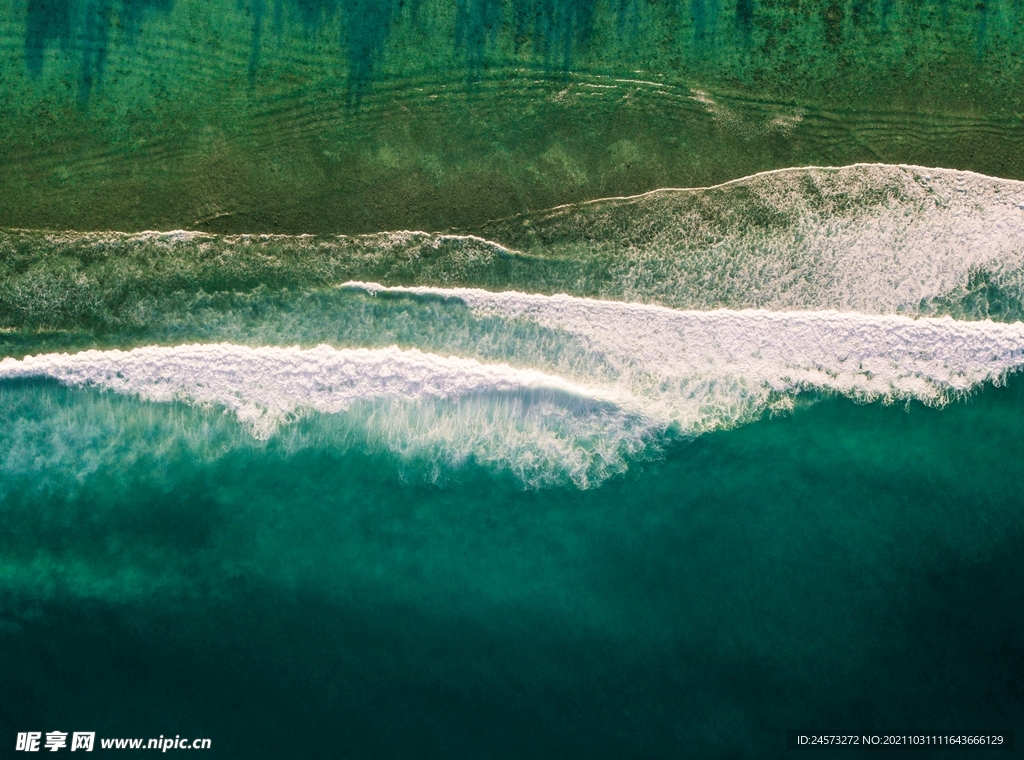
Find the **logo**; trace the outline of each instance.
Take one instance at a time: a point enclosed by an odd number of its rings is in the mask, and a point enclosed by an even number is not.
[[[18,732],[16,743],[16,751],[37,752],[41,750],[40,744],[44,736],[42,732]],[[82,750],[91,752],[94,748],[95,738],[95,732],[72,732],[71,737],[70,751]],[[68,746],[68,733],[60,731],[46,732],[42,749],[55,752]]]

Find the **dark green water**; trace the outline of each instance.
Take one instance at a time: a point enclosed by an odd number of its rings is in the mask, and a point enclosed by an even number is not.
[[[408,233],[307,237],[6,231],[0,238],[0,692],[0,728],[7,751],[22,731],[94,731],[102,738],[209,737],[214,757],[780,757],[789,731],[946,734],[1020,730],[1024,691],[1024,578],[1015,554],[1024,533],[1024,386],[1016,372],[1024,362],[1023,185],[959,172],[877,166],[782,172],[708,191],[683,191],[570,207],[493,223],[484,237]]]
[[[562,488],[534,491],[470,465],[444,486],[402,481],[389,458],[235,444],[234,424],[219,414],[145,404],[35,381],[2,386],[4,478],[2,731],[67,727],[113,736],[212,736],[215,756],[781,757],[787,728],[858,732],[973,731],[1021,727],[1024,580],[1017,555],[1024,528],[1019,492],[1024,458],[1024,389],[1018,380],[945,409],[879,407],[829,399],[776,418],[671,447],[664,459],[590,491]],[[40,458],[12,474],[21,420],[59,414],[76,416],[95,460],[61,484]],[[207,430],[204,442],[175,439],[180,428]],[[127,429],[103,421],[128,415],[136,422]],[[196,449],[223,444],[215,459]]]
[[[28,732],[95,732],[97,753],[110,738],[210,738],[212,758],[769,758],[786,756],[787,733],[1024,735],[1024,497],[1024,5],[1010,0],[0,0],[0,756]],[[961,749],[910,756],[961,757]]]

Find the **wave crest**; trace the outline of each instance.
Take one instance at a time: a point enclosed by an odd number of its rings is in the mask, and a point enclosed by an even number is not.
[[[358,430],[364,445],[411,459],[457,467],[471,459],[514,473],[529,486],[567,481],[587,488],[626,468],[631,459],[652,453],[668,433],[691,436],[748,422],[771,408],[786,408],[803,391],[838,393],[861,400],[909,400],[941,405],[984,382],[997,382],[1024,363],[1024,325],[831,312],[681,311],[649,305],[471,289],[404,288],[349,282],[343,289],[414,301],[422,299],[472,312],[497,343],[526,325],[546,327],[545,340],[519,347],[507,363],[484,361],[478,356],[445,356],[413,348],[249,347],[225,343],[45,355],[0,361],[0,378],[47,376],[69,385],[91,385],[156,401],[179,400],[228,408],[260,438],[267,438],[295,419],[311,413],[341,416],[348,431]],[[475,350],[486,353],[484,333]]]

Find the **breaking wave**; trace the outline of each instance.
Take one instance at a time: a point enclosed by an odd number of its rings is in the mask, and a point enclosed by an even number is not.
[[[569,481],[585,488],[627,468],[630,460],[654,452],[667,436],[694,436],[755,420],[768,410],[786,410],[802,392],[836,393],[864,401],[918,401],[939,406],[985,382],[997,383],[1024,363],[1024,324],[817,311],[785,312],[754,310],[681,311],[650,305],[472,289],[404,288],[352,282],[339,291],[390,300],[429,301],[435,309],[467,310],[486,330],[461,347],[463,357],[394,346],[369,348],[247,346],[225,343],[161,346],[9,358],[0,362],[0,378],[50,377],[71,386],[92,386],[155,401],[180,400],[229,410],[259,438],[268,438],[305,415],[341,415],[349,429],[359,429],[363,444],[407,458],[458,467],[469,459],[513,472],[530,486]],[[532,336],[545,329],[545,340],[518,342],[503,363],[492,360],[485,344],[518,331]]]

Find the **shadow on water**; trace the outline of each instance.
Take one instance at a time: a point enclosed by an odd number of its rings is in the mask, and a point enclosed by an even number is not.
[[[691,0],[690,7],[693,20],[694,32],[693,46],[695,50],[702,53],[714,50],[717,28],[717,22],[719,13],[718,0]]]
[[[135,45],[145,18],[152,12],[167,13],[172,9],[175,0],[28,0],[25,45],[25,64],[31,76],[38,77],[42,75],[46,51],[49,46],[55,45],[68,52],[76,51],[81,58],[78,79],[78,94],[81,101],[87,100],[93,88],[102,78],[109,46],[111,29],[116,20],[127,46]]]
[[[471,81],[482,74],[492,53],[500,58],[500,39],[507,34],[518,58],[541,62],[548,74],[565,74],[592,44],[600,10],[598,0],[454,0],[454,25],[450,31],[431,31],[418,12],[426,0],[234,0],[233,11],[243,14],[250,31],[248,66],[249,81],[257,83],[270,32],[279,44],[292,27],[304,34],[333,36],[341,43],[349,103],[359,102],[376,76],[390,37],[400,25],[410,25],[420,34],[434,35],[429,44],[437,50],[454,49]],[[135,46],[147,18],[172,12],[175,0],[28,0],[23,56],[28,73],[37,79],[43,72],[48,49],[61,49],[77,67],[78,99],[84,104],[102,79],[111,45]],[[793,20],[775,19],[780,10],[771,4],[761,6],[754,0],[737,0],[727,9],[720,0],[669,0],[665,10],[656,9],[657,1],[617,0],[612,10],[616,20],[600,44],[649,45],[653,35],[687,39],[693,61],[717,57],[728,48],[742,55],[751,55],[755,37],[763,36],[763,51],[778,47],[777,33],[793,28]],[[895,29],[896,20],[918,19],[922,44],[932,16],[937,16],[941,28],[949,27],[949,0],[906,5],[893,0],[831,0],[816,9],[813,35],[827,48],[834,51],[859,44],[884,45]],[[976,59],[987,53],[993,35],[1013,35],[1016,26],[1017,6],[1004,8],[995,0],[987,0],[959,9],[970,17]],[[727,10],[733,15],[733,24],[722,23]],[[969,50],[970,42],[949,40]],[[231,4],[225,8],[210,13],[230,12]]]
[[[992,0],[956,6],[958,30],[951,30],[949,0],[910,3],[893,0],[832,0],[805,8],[799,3],[778,4],[739,0],[727,5],[720,0],[647,0],[613,0],[609,9],[614,20],[605,33],[602,20],[603,6],[596,0],[454,0],[454,27],[428,23],[421,7],[430,0],[220,0],[207,11],[213,16],[241,14],[249,30],[248,76],[252,84],[259,81],[261,66],[271,43],[282,46],[292,30],[302,35],[324,35],[337,41],[336,57],[342,62],[350,103],[358,101],[379,74],[391,34],[403,27],[423,38],[432,52],[455,51],[456,79],[467,74],[472,81],[488,68],[488,59],[509,64],[502,51],[508,41],[519,66],[531,56],[549,74],[565,74],[580,60],[586,58],[595,39],[604,53],[609,44],[644,49],[659,39],[658,50],[648,50],[654,58],[675,47],[679,56],[662,73],[687,76],[712,73],[700,60],[716,60],[731,51],[744,59],[781,52],[783,43],[804,57],[815,55],[820,44],[851,57],[897,45],[912,47],[911,56],[961,50],[982,59],[993,45],[1014,42],[1019,8]],[[34,79],[43,75],[48,50],[60,49],[76,71],[79,99],[86,102],[101,80],[113,47],[139,45],[139,33],[148,18],[171,13],[175,0],[28,0],[25,33],[25,67]],[[195,44],[189,24],[165,33],[183,38],[176,42]],[[599,57],[603,66],[614,65],[616,55]],[[395,50],[397,60],[407,51]]]
[[[113,28],[119,28],[125,45],[136,45],[140,28],[151,13],[170,13],[175,0],[28,0],[25,39],[25,65],[33,78],[42,76],[47,50],[54,46],[78,61],[78,90],[80,102],[85,103],[96,85],[102,80]],[[251,44],[248,67],[250,79],[255,82],[265,42],[264,28],[269,22],[278,38],[289,24],[295,24],[307,34],[320,34],[330,28],[339,29],[347,70],[350,101],[357,101],[369,85],[389,37],[408,0],[237,0],[237,8],[249,17],[251,25]],[[570,70],[574,45],[586,45],[592,32],[597,0],[513,0],[507,11],[502,0],[457,0],[454,45],[464,55],[464,63],[471,77],[482,72],[487,47],[493,46],[504,23],[513,26],[517,45],[530,41],[534,55],[541,57],[549,69]],[[408,9],[413,19],[422,0],[412,0]],[[701,25],[706,14],[701,10]]]
[[[374,65],[379,58],[388,37],[397,12],[402,7],[404,0],[273,0],[273,31],[279,38],[284,32],[286,20],[296,23],[309,35],[319,34],[322,28],[337,21],[337,16],[341,15],[341,29],[340,40],[345,49],[351,99],[357,99],[371,81]],[[255,84],[263,45],[263,34],[267,9],[267,0],[238,0],[238,6],[252,18],[251,44],[248,71],[250,81]]]

